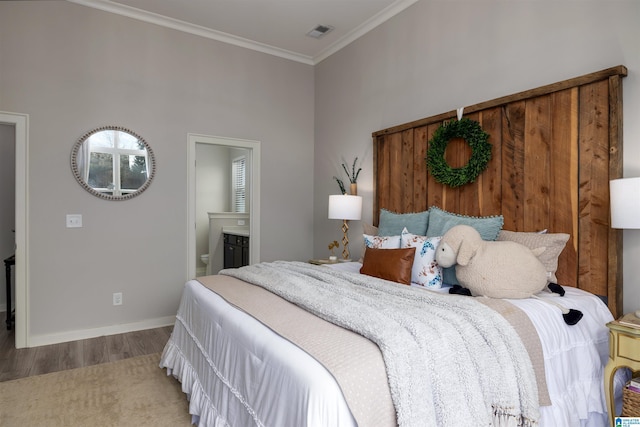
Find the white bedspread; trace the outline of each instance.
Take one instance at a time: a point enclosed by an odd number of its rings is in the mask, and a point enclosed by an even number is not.
[[[512,427],[537,425],[539,414],[538,393],[534,370],[527,351],[512,324],[496,311],[472,298],[428,292],[365,275],[355,275],[299,262],[276,261],[221,271],[220,274],[231,276],[266,289],[325,320],[362,335],[378,345],[386,364],[387,378],[399,426],[452,425],[463,419],[472,420],[479,426],[493,426]]]
[[[608,360],[609,348],[609,333],[606,324],[614,319],[607,307],[597,296],[573,287],[564,287],[566,294],[562,297],[550,294],[545,297],[566,307],[581,310],[585,316],[574,326],[565,325],[560,310],[540,300],[530,299],[508,300],[526,312],[540,335],[544,355],[547,386],[553,405],[540,408],[541,416],[540,425],[546,427],[607,426],[606,405],[603,388],[604,367]],[[629,372],[625,370],[617,370],[615,384],[617,407],[621,405],[622,386],[628,380]],[[333,264],[331,268],[352,272],[358,274],[362,264],[353,262]],[[449,288],[443,287],[440,292],[448,292]]]
[[[181,380],[183,389],[190,399],[190,411],[202,426],[296,425],[331,426],[349,426],[356,425],[335,381],[323,366],[294,345],[283,339],[250,316],[235,309],[196,281],[190,281],[186,285],[172,336],[163,353],[161,365]],[[515,300],[511,301],[529,314],[542,339],[549,392],[553,406],[541,407],[541,425],[545,427],[558,426],[607,426],[606,407],[602,388],[603,366],[608,356],[608,331],[605,325],[612,317],[605,305],[595,296],[573,288],[565,288],[568,293],[557,301],[569,307],[582,310],[585,316],[577,325],[569,326],[564,323],[558,309],[537,300]],[[337,264],[340,269],[359,270],[359,263]],[[617,390],[624,380],[617,377]]]

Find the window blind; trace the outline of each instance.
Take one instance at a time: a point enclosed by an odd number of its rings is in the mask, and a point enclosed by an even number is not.
[[[233,160],[232,164],[233,200],[232,198],[233,210],[235,212],[244,213],[246,204],[246,157],[242,156]]]

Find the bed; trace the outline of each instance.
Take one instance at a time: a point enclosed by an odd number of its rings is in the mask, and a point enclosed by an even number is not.
[[[609,350],[606,323],[618,315],[622,305],[620,234],[609,227],[608,180],[621,176],[621,79],[627,71],[621,66],[465,108],[465,115],[479,122],[491,136],[494,157],[475,183],[454,190],[433,181],[423,165],[428,141],[438,125],[456,116],[454,111],[373,133],[375,182],[373,226],[380,225],[381,209],[399,214],[426,211],[431,207],[471,217],[501,216],[504,229],[516,233],[544,230],[570,236],[557,261],[556,280],[566,288],[562,304],[582,311],[585,317],[573,327],[564,323],[556,307],[534,299],[498,301],[502,308],[488,306],[474,298],[448,294],[446,287],[433,291],[360,274],[361,263],[339,264],[333,268],[296,262],[263,263],[189,281],[185,285],[173,332],[162,355],[161,366],[181,381],[195,423],[206,426],[232,425],[322,426],[451,425],[472,422],[476,425],[607,426],[602,377]],[[621,370],[614,387],[619,391],[625,379]]]

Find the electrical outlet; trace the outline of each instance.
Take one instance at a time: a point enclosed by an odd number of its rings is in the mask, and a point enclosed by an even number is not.
[[[66,227],[69,228],[81,228],[82,226],[82,215],[80,214],[67,214],[66,217]]]
[[[245,220],[240,219],[238,220],[237,221],[237,225],[240,226],[244,226],[245,224]]]
[[[122,305],[123,301],[123,298],[122,293],[118,292],[119,293],[113,293],[113,306]]]

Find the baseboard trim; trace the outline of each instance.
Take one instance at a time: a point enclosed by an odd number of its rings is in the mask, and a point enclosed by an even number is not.
[[[156,328],[173,325],[175,322],[175,316],[169,316],[160,318],[150,319],[132,323],[113,325],[105,327],[72,331],[61,333],[37,335],[33,335],[28,339],[29,344],[28,347],[36,347],[40,346],[80,340],[136,331]]]

